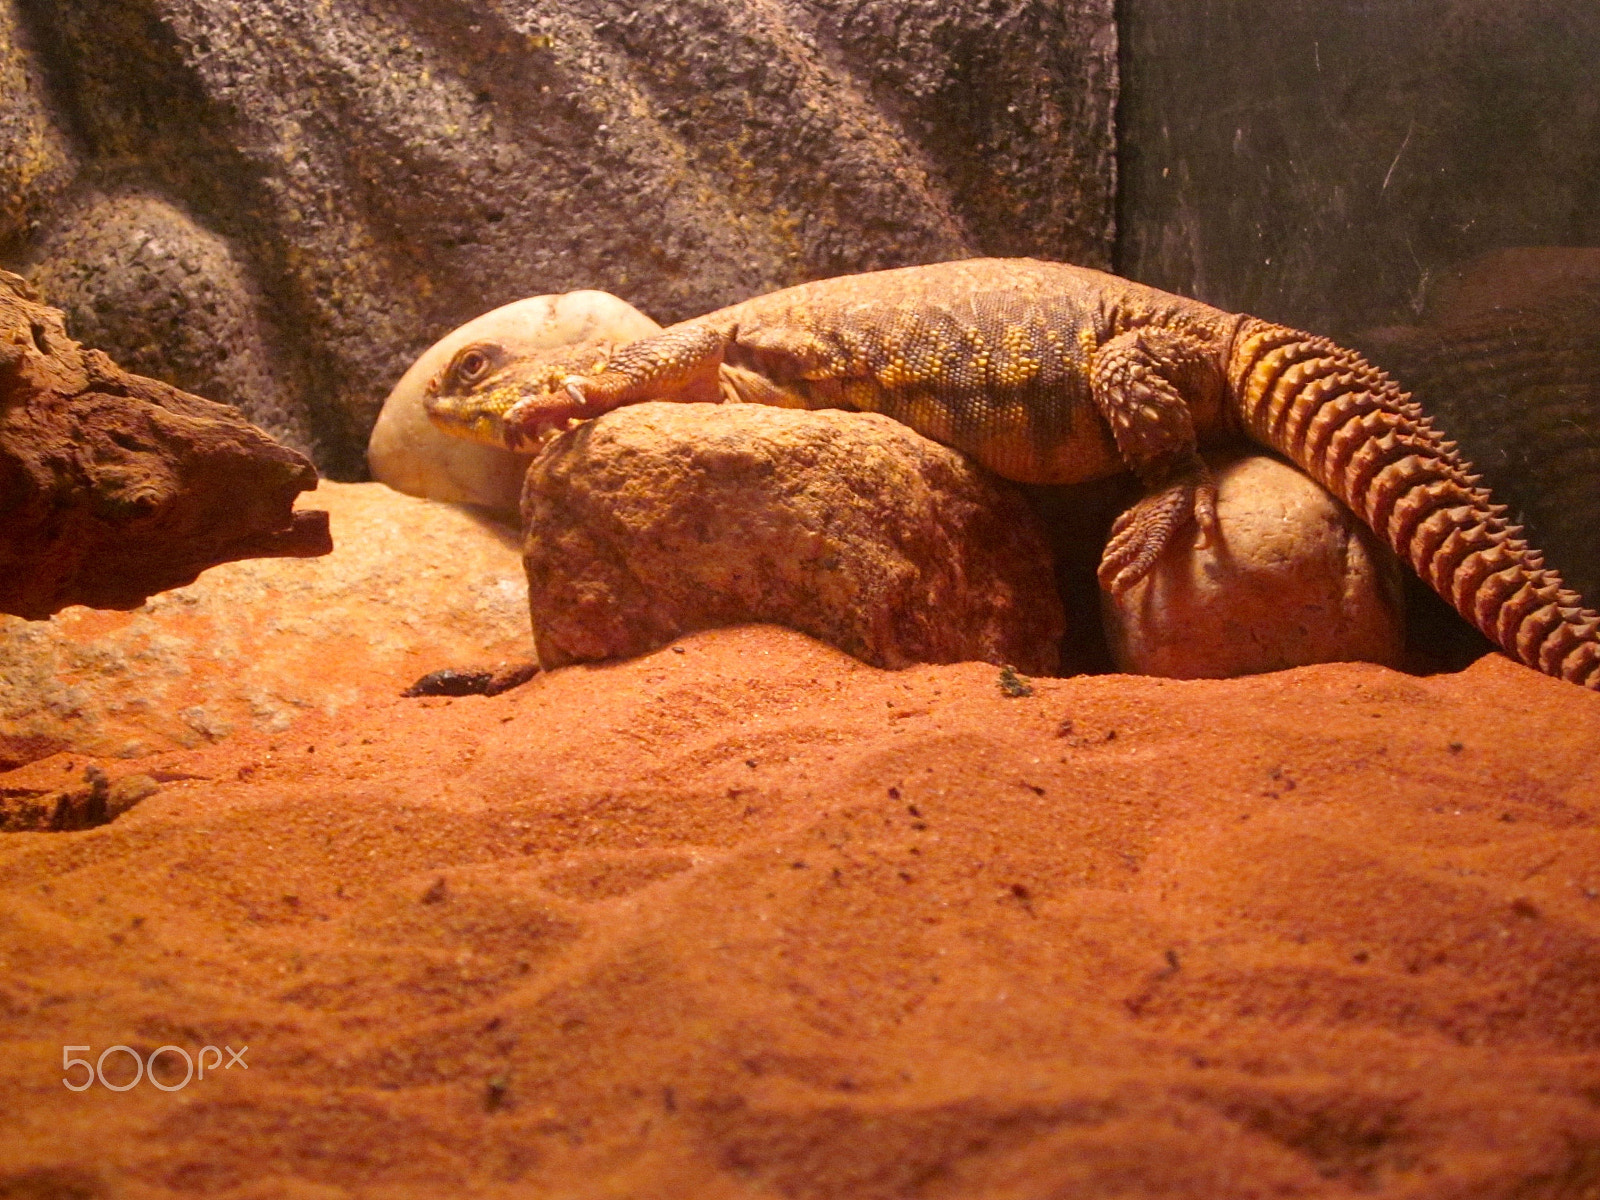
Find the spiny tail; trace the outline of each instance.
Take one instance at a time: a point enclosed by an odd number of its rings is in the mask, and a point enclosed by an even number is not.
[[[1600,691],[1600,620],[1527,543],[1460,456],[1394,381],[1359,355],[1320,337],[1252,319],[1237,333],[1228,366],[1228,380],[1241,426],[1251,437],[1289,457],[1342,500],[1468,620],[1515,659],[1548,674]]]

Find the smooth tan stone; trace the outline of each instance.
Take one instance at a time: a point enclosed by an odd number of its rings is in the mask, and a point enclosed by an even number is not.
[[[868,663],[893,668],[921,662],[987,661],[1042,675],[1056,671],[1064,619],[1040,522],[1016,490],[962,456],[881,415],[734,405],[650,403],[617,410],[558,438],[529,468],[523,506],[529,601],[540,660],[544,666],[640,654],[692,630],[754,622],[782,624],[819,638]]]
[[[1402,659],[1404,629],[1399,561],[1342,505],[1303,473],[1273,457],[1251,455],[1223,464],[1217,471],[1220,544],[1196,550],[1192,530],[1171,545],[1149,575],[1115,601],[1102,592],[1102,611],[1113,659],[1121,672],[1179,678],[1225,678],[1323,662],[1364,661],[1397,667]]]
[[[495,341],[517,354],[593,339],[633,340],[658,331],[661,326],[624,301],[606,292],[586,290],[528,298],[497,308],[452,331],[419,356],[388,395],[368,443],[367,458],[373,478],[409,495],[477,505],[514,515],[529,457],[444,434],[429,421],[422,403],[427,384],[461,347],[473,342]]]

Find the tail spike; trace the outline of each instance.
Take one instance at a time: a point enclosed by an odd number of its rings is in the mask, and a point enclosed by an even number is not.
[[[1431,585],[1475,625],[1523,663],[1600,691],[1600,619],[1526,541],[1523,528],[1511,521],[1511,508],[1491,495],[1460,449],[1398,384],[1356,354],[1324,339],[1247,318],[1239,328],[1227,366],[1227,383],[1236,421],[1251,436],[1292,459],[1371,524]]]

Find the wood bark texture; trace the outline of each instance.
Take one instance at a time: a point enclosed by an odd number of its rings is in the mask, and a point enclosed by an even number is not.
[[[297,494],[316,488],[318,476],[310,461],[250,424],[237,410],[124,371],[102,352],[82,347],[67,335],[61,312],[46,306],[20,277],[0,270],[0,612],[41,620],[70,605],[131,610],[154,593],[187,584],[209,567],[245,558],[324,555],[332,549],[326,513],[293,509]]]

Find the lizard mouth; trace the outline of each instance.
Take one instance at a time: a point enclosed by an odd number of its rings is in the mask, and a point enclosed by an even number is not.
[[[542,390],[525,395],[504,413],[506,443],[514,450],[525,453],[540,450],[561,434],[598,415],[600,411],[586,403],[575,377],[563,381],[559,391]]]

